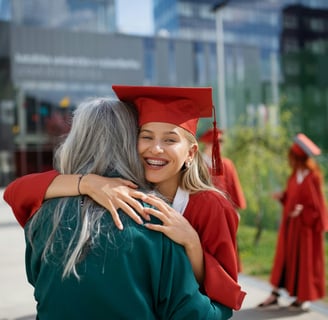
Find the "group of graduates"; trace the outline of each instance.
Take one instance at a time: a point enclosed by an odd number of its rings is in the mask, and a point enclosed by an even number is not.
[[[115,85],[113,89],[118,99],[96,98],[83,101],[75,110],[70,132],[56,151],[54,166],[55,170],[23,176],[12,182],[5,190],[4,198],[11,207],[19,223],[24,227],[26,238],[26,269],[28,280],[34,287],[39,319],[186,319],[230,319],[233,311],[241,308],[245,294],[238,282],[238,274],[242,269],[238,252],[237,233],[240,217],[239,211],[246,208],[246,200],[233,162],[219,153],[223,133],[215,126],[196,139],[197,124],[200,117],[212,117],[212,88],[192,88],[129,86]],[[328,230],[327,213],[323,191],[323,177],[313,157],[320,153],[320,149],[304,134],[297,134],[289,151],[289,161],[292,171],[284,192],[275,196],[284,206],[271,278],[272,294],[258,306],[264,308],[278,304],[279,289],[284,287],[295,300],[291,307],[304,310],[306,302],[323,298],[325,293],[324,254],[324,232]]]

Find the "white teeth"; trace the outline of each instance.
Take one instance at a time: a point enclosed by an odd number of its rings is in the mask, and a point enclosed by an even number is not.
[[[146,162],[150,165],[154,165],[161,166],[166,164],[166,161],[161,160],[147,159]]]

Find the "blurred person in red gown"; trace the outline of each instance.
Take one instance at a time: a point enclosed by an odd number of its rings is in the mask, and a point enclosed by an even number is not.
[[[276,200],[280,201],[283,207],[282,218],[278,235],[276,250],[270,280],[272,291],[268,298],[257,306],[261,308],[265,308],[278,305],[279,289],[284,288],[290,296],[296,298],[289,307],[292,310],[306,311],[310,302],[325,297],[325,276],[324,235],[328,228],[328,218],[323,189],[324,184],[322,172],[313,157],[319,155],[322,151],[306,135],[299,133],[294,139],[293,143],[288,152],[288,158],[291,169],[291,174],[288,179],[285,191],[272,195]]]
[[[237,211],[245,209],[247,205],[245,197],[239,178],[237,170],[232,160],[226,157],[221,156],[223,167],[223,175],[217,176],[212,175],[213,184],[219,189],[225,191],[236,209]],[[201,135],[197,140],[202,143],[204,148],[202,152],[203,157],[209,168],[211,171],[212,158],[213,134],[213,129],[209,129]],[[221,146],[223,142],[223,131],[219,129],[215,138],[219,140]],[[238,255],[238,271],[241,272],[242,270],[242,266],[239,254]]]

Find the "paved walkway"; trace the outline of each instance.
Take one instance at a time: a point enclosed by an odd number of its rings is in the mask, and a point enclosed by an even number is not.
[[[270,319],[281,319],[314,320],[319,320],[328,319],[328,304],[324,304],[323,302],[316,302],[311,304],[309,312],[290,311],[287,306],[293,301],[284,291],[279,299],[279,307],[274,307],[267,309],[259,309],[255,307],[269,295],[271,288],[267,282],[261,281],[255,278],[243,275],[240,275],[240,283],[247,293],[247,295],[245,299],[241,310],[234,313],[233,319],[243,320]]]
[[[35,303],[33,297],[33,289],[27,282],[25,274],[24,263],[24,239],[23,230],[16,221],[10,209],[3,200],[2,195],[3,190],[0,189],[0,320],[30,320],[35,319]],[[328,319],[328,305],[319,302],[311,305],[311,312],[301,312],[289,311],[287,307],[291,300],[283,295],[281,298],[281,307],[274,310],[259,310],[255,308],[257,304],[267,297],[270,291],[270,286],[265,282],[244,275],[240,275],[240,282],[244,290],[248,293],[244,301],[243,308],[239,311],[234,313],[233,319],[245,320],[268,319],[276,319],[319,320]]]

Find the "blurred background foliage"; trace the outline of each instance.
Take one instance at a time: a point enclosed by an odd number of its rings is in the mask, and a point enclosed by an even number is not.
[[[267,124],[250,127],[238,124],[229,131],[224,133],[224,142],[222,146],[221,154],[233,160],[237,169],[247,202],[247,209],[240,211],[241,219],[237,237],[243,273],[258,277],[264,280],[269,281],[276,245],[278,230],[283,206],[271,197],[272,192],[284,190],[290,171],[288,163],[287,154],[293,138],[299,129],[293,120],[293,106],[286,107],[287,99],[281,102],[278,123],[274,125]],[[323,155],[316,158],[325,176],[325,191],[327,200],[327,181],[328,163],[327,158]],[[326,232],[326,279],[328,279],[328,236]],[[324,302],[328,302],[328,295],[325,296]],[[326,292],[328,292],[328,284],[326,284]]]
[[[290,171],[287,156],[288,150],[293,140],[294,135],[300,130],[293,124],[293,108],[283,108],[283,101],[280,109],[278,123],[273,125],[269,123],[250,127],[238,124],[223,135],[224,141],[221,153],[233,160],[237,169],[247,202],[247,208],[241,212],[241,224],[256,227],[256,234],[253,238],[255,243],[259,241],[263,229],[276,230],[278,229],[282,209],[280,204],[271,197],[272,193],[284,190]],[[317,160],[323,172],[327,173],[327,163],[326,159],[318,157]]]

